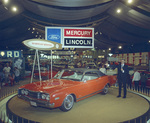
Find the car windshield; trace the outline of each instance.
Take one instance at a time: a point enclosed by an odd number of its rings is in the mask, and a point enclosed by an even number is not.
[[[83,74],[83,72],[82,71],[72,70],[62,70],[62,71],[57,73],[54,78],[57,79],[64,79],[77,81],[81,81]]]

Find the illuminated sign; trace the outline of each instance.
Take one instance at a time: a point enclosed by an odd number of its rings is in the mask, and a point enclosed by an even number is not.
[[[56,28],[54,27],[46,27],[46,34],[45,38],[48,40],[57,41],[55,42],[61,43],[63,48],[94,48],[94,28],[84,28],[68,27],[59,27],[61,28],[57,27]]]
[[[14,51],[9,51],[3,50],[5,51],[0,51],[0,57],[3,58],[12,58],[15,57],[13,58],[21,57],[21,51],[17,51],[13,50]]]
[[[44,50],[60,49],[62,49],[62,45],[58,43],[50,41],[49,41],[42,39],[29,39],[31,40],[26,40],[22,42],[28,47],[33,49]]]

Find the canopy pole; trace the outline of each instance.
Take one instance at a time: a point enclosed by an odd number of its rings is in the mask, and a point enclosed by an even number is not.
[[[36,52],[37,56],[38,66],[39,75],[39,79],[41,82],[41,77],[40,64],[39,59],[38,50],[36,49],[37,54]]]
[[[36,51],[35,53],[34,60],[32,72],[31,76],[31,80],[30,82],[31,84],[33,80],[33,76],[35,64],[36,56]]]
[[[52,78],[52,49],[51,51],[51,80]]]

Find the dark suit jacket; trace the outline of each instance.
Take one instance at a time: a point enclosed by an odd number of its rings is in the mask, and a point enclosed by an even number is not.
[[[120,81],[127,81],[129,72],[128,67],[127,65],[124,65],[122,69],[125,71],[123,73],[121,70],[121,64],[119,64],[118,67],[118,77],[117,75],[118,81],[122,80]]]

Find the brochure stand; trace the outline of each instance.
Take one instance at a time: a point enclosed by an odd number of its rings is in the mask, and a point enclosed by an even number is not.
[[[31,78],[31,82],[29,83],[32,83],[33,79],[33,77],[35,65],[36,57],[37,59],[38,64],[39,78],[41,82],[41,77],[40,66],[39,57],[38,50],[49,50],[47,51],[51,50],[51,79],[52,77],[52,51],[53,49],[57,50],[58,49],[62,49],[62,44],[51,41],[49,41],[42,39],[31,39],[23,41],[23,44],[30,48],[37,50],[35,52],[35,53],[33,66]]]

